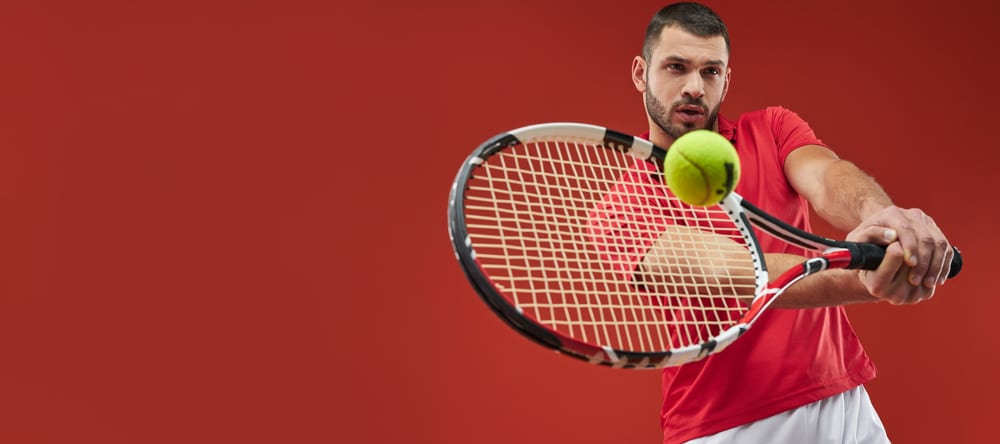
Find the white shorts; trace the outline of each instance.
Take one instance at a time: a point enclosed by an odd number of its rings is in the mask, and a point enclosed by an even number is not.
[[[688,441],[689,444],[719,444],[740,443],[799,444],[803,443],[818,444],[884,444],[889,442],[885,429],[873,406],[864,386],[859,386],[845,392],[757,421],[720,432],[716,434]]]

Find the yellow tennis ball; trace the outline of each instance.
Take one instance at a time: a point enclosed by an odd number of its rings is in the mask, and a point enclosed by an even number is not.
[[[740,163],[735,148],[725,137],[713,131],[707,130],[693,130],[679,137],[668,149],[664,161],[664,177],[667,185],[674,195],[687,204],[698,206],[707,206],[719,203],[736,187],[740,176]]]

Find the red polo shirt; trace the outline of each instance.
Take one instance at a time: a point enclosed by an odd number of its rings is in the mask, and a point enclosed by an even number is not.
[[[661,416],[665,444],[680,443],[745,424],[837,394],[875,378],[875,367],[864,351],[850,324],[843,306],[811,309],[770,309],[759,318],[754,327],[724,351],[701,361],[662,370],[663,402]],[[795,192],[785,177],[782,167],[787,155],[797,148],[807,145],[823,145],[806,122],[790,111],[778,106],[740,115],[734,122],[719,116],[719,132],[734,143],[741,161],[741,178],[736,190],[744,198],[788,223],[806,230],[810,229],[808,203]],[[633,245],[616,245],[611,255],[638,263],[651,241],[639,238]],[[801,254],[805,252],[758,231],[758,238],[763,251]],[[628,175],[624,180],[652,180],[648,174]],[[649,187],[648,183],[633,183],[639,187]],[[655,219],[636,223],[656,224]],[[784,270],[770,270],[775,274]]]

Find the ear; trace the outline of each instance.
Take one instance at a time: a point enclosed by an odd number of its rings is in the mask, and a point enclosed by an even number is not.
[[[645,60],[640,56],[636,56],[633,60],[631,71],[631,75],[636,90],[644,94],[647,88],[646,81],[646,72],[647,68]]]
[[[728,92],[731,81],[732,68],[727,67],[726,69],[724,89],[723,90],[722,97],[720,100],[720,102],[725,100],[725,98]]]

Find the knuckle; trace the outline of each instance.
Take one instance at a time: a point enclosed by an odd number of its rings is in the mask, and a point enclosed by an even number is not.
[[[919,242],[924,245],[932,248],[937,246],[938,241],[931,233],[926,233],[919,236]]]
[[[915,231],[914,226],[909,219],[901,219],[897,225],[897,230],[911,232]]]

